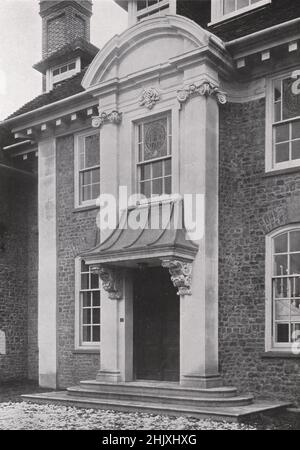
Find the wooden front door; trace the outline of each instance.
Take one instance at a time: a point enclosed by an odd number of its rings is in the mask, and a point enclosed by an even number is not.
[[[136,272],[134,287],[134,362],[136,379],[160,380],[165,381],[179,381],[179,297],[176,290],[171,282],[169,273],[166,269],[160,268],[149,268]]]

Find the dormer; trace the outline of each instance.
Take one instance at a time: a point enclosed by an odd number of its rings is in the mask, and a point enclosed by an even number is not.
[[[96,54],[98,49],[90,43],[90,20],[92,13],[92,0],[40,0],[40,13],[42,20],[42,60],[33,66],[34,68],[43,74],[43,90],[48,92],[52,90],[59,84],[72,77],[83,70],[85,66],[89,64]]]
[[[271,3],[272,0],[211,0],[211,23],[214,23],[233,18],[242,14],[249,12],[265,5]]]
[[[176,14],[176,0],[130,0],[126,1],[122,0],[115,0],[119,5],[128,11],[128,26],[134,25],[134,24],[150,17],[161,15],[170,14]]]

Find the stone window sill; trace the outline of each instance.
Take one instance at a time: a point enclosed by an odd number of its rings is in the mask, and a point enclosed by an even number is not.
[[[267,351],[269,352],[262,353],[261,356],[262,359],[274,358],[283,359],[300,359],[300,354],[295,354],[290,352],[274,351]]]
[[[76,349],[71,352],[74,354],[99,354],[100,352],[100,348],[90,348],[85,349],[83,348],[81,349]]]
[[[73,213],[76,213],[88,211],[98,209],[100,208],[96,205],[90,205],[88,206],[77,207],[73,209]]]
[[[298,167],[292,167],[283,169],[273,170],[265,173],[264,176],[265,177],[270,177],[275,176],[286,175],[295,173],[300,172],[300,166],[296,166]]]

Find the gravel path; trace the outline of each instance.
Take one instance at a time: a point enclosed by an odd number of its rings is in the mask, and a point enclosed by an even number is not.
[[[201,420],[183,417],[177,418],[137,413],[128,413],[86,409],[53,405],[42,405],[23,402],[8,402],[6,403],[0,403],[0,430],[238,430],[242,429],[251,430],[255,430],[255,427],[248,425],[235,424],[215,422],[208,420]]]

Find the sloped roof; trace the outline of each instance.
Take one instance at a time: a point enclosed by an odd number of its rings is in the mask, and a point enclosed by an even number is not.
[[[86,70],[85,68],[83,71],[77,74],[71,78],[65,80],[55,87],[52,91],[42,94],[25,104],[6,119],[10,119],[42,107],[72,96],[79,93],[84,91],[83,87],[81,86],[81,82]]]
[[[93,260],[102,263],[111,263],[118,266],[121,262],[148,260],[164,257],[178,257],[193,260],[198,250],[198,245],[188,238],[184,224],[179,221],[182,216],[182,203],[172,202],[164,205],[159,203],[155,206],[145,206],[129,209],[123,213],[118,226],[106,240],[89,251],[84,253],[82,257],[88,260]],[[134,226],[138,217],[141,222],[139,227]],[[160,222],[158,227],[153,226],[157,219]],[[178,211],[175,206],[177,204],[180,209],[181,215]],[[168,205],[170,209],[163,209]]]
[[[232,19],[221,22],[208,27],[209,31],[213,33],[226,42],[227,41],[233,40],[268,28],[300,17],[300,1],[290,0],[271,0],[273,2],[260,8],[255,9],[245,14],[233,17]]]
[[[47,69],[66,62],[66,61],[74,58],[80,56],[85,64],[83,65],[89,64],[99,51],[99,48],[84,39],[79,37],[64,46],[46,58],[43,59],[34,65],[33,67],[37,70],[44,74],[45,74]]]

